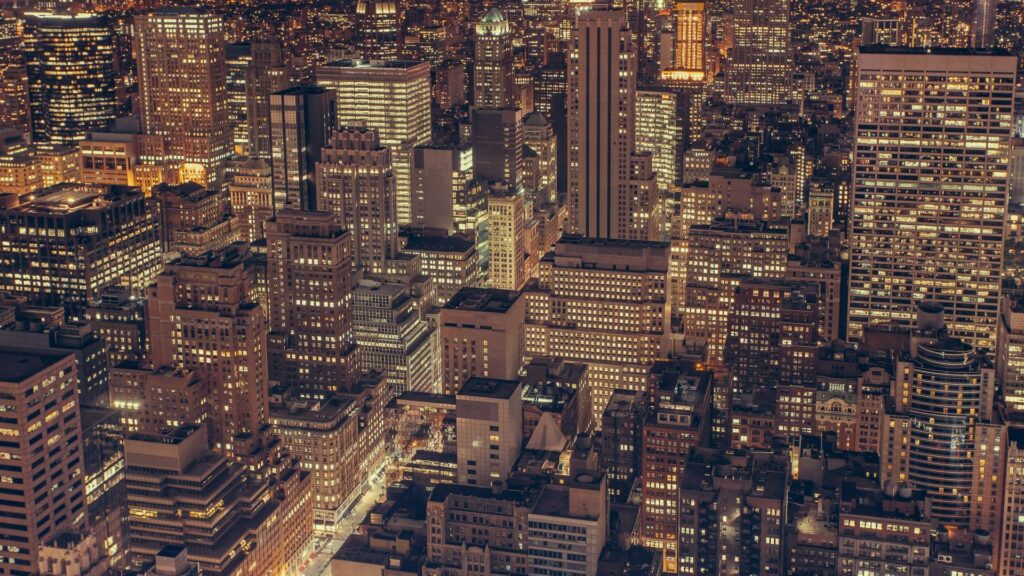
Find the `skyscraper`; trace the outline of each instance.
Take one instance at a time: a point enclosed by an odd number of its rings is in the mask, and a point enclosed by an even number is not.
[[[676,83],[681,82],[702,83],[705,79],[706,73],[705,50],[705,4],[702,0],[694,2],[676,2],[672,10],[674,18],[675,30],[672,67],[666,70],[662,70],[661,78]]]
[[[143,134],[141,161],[150,164],[166,164],[177,170],[180,180],[193,180],[208,186],[223,184],[223,165],[231,151],[232,143],[231,127],[228,118],[224,28],[220,16],[187,8],[166,8],[139,15],[135,20],[139,89],[139,104]]]
[[[369,59],[382,60],[395,60],[399,53],[399,38],[400,18],[399,3],[394,0],[359,0],[356,4],[356,28],[364,56]]]
[[[252,157],[270,159],[272,155],[270,95],[287,88],[290,70],[287,64],[280,43],[270,40],[252,42],[249,49],[249,60],[244,79],[246,107],[245,109],[249,155]]]
[[[793,64],[793,56],[790,44],[790,0],[738,0],[733,7],[735,38],[732,54],[726,68],[724,96],[727,102],[745,105],[775,105],[789,102],[792,91],[791,80]]]
[[[970,44],[972,48],[980,50],[989,49],[996,45],[996,24],[997,0],[974,0],[973,13],[971,28],[971,40]]]
[[[314,389],[332,391],[348,390],[359,376],[359,357],[352,328],[352,253],[351,234],[341,227],[337,215],[325,212],[303,212],[285,209],[267,223],[269,305],[270,313],[270,334],[268,338],[271,378],[287,385],[299,385]]]
[[[24,55],[22,47],[22,38],[18,33],[16,19],[9,17],[1,17],[0,22],[0,124],[25,132],[28,121],[28,110],[26,85],[27,81]]]
[[[194,258],[184,258],[167,266],[150,288],[147,311],[152,365],[191,371],[208,380],[211,391],[211,445],[220,453],[230,457],[241,458],[258,452],[263,440],[261,432],[267,420],[267,318],[264,309],[255,299],[254,272],[248,253],[237,244],[226,249]]]
[[[364,123],[370,128],[378,130],[381,144],[390,148],[396,181],[398,223],[403,226],[411,221],[410,182],[412,151],[414,147],[428,143],[431,137],[431,97],[430,66],[427,62],[395,61],[342,60],[319,67],[317,71],[318,83],[334,91],[336,98],[337,126],[349,126]]]
[[[334,126],[334,106],[332,92],[319,86],[295,86],[270,95],[271,152],[273,169],[274,205],[276,212],[286,208],[297,210],[317,210],[314,175],[316,163],[320,160],[322,147]]]
[[[520,293],[494,289],[466,288],[462,289],[444,305],[439,314],[440,336],[440,348],[442,356],[442,393],[452,395],[456,394],[468,379],[475,376],[484,378],[517,379],[523,356],[525,302]]]
[[[5,488],[12,492],[4,500],[5,513],[18,522],[5,522],[0,529],[0,541],[4,546],[4,566],[0,571],[5,576],[37,572],[39,547],[44,539],[64,531],[84,528],[86,524],[80,412],[77,387],[78,371],[74,355],[59,355],[10,351],[0,348],[0,390],[5,398],[5,409],[10,415],[3,429],[5,458],[4,483],[18,488]],[[33,480],[46,477],[45,483]]]
[[[991,348],[995,345],[1003,252],[1003,239],[1016,57],[952,50],[864,47],[859,57],[856,144],[850,226],[850,277],[849,336],[857,340],[868,324],[894,322],[908,327],[913,322],[916,302],[929,298],[945,305],[949,332],[974,345]],[[944,102],[958,100],[954,108]]]
[[[495,288],[507,290],[521,290],[527,281],[525,262],[527,254],[525,225],[527,218],[524,196],[511,189],[492,193],[488,200],[489,240],[490,252],[489,283]]]
[[[492,7],[475,27],[476,33],[473,79],[473,105],[477,108],[487,109],[514,108],[516,104],[513,63],[512,29],[502,13],[496,8]]]
[[[317,209],[337,214],[341,225],[352,233],[353,266],[378,274],[384,272],[386,260],[396,256],[398,249],[395,179],[391,158],[391,150],[380,145],[377,129],[351,126],[332,132],[323,148],[321,161],[316,163]]]
[[[75,317],[108,286],[121,283],[137,293],[145,289],[161,270],[161,252],[157,218],[138,189],[95,185],[63,184],[36,191],[25,203],[0,209],[0,230],[5,240],[0,246],[0,290],[26,296],[36,305],[63,305],[71,317]]]
[[[522,111],[517,108],[487,109],[473,108],[471,115],[473,160],[475,177],[483,183],[500,181],[510,187],[517,187],[521,179],[523,159],[523,144]]]
[[[655,203],[649,194],[633,194],[635,117],[636,77],[636,57],[624,12],[603,2],[598,2],[580,12],[573,38],[568,82],[569,132],[569,165],[568,184],[569,230],[587,237],[623,239],[649,239],[648,221]]]
[[[88,14],[72,15],[44,14],[31,14],[26,19],[24,46],[27,66],[33,141],[43,144],[70,145],[86,138],[86,132],[103,129],[114,120],[117,104],[115,91],[113,34],[105,18]]]

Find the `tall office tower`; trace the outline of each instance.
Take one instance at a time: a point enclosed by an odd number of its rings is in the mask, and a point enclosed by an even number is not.
[[[473,72],[473,104],[474,108],[489,109],[516,108],[517,102],[514,80],[513,33],[509,23],[497,8],[492,7],[476,26],[474,67]]]
[[[704,1],[690,2],[681,2],[677,1],[672,10],[675,27],[675,34],[673,45],[674,56],[670,68],[661,72],[661,79],[677,83],[681,82],[698,84],[704,82],[706,74],[705,49],[705,5]]]
[[[662,551],[663,573],[677,574],[680,561],[678,550],[679,527],[681,521],[677,499],[682,486],[680,482],[691,448],[709,445],[711,430],[710,414],[714,373],[702,365],[683,360],[671,361],[657,361],[651,366],[648,386],[649,406],[647,416],[643,424],[641,450],[641,542],[643,546]]]
[[[858,107],[850,229],[849,339],[858,340],[868,324],[893,322],[907,327],[913,323],[915,302],[926,299],[941,302],[947,311],[949,332],[972,345],[994,349],[1003,258],[1003,231],[1007,199],[1007,176],[1012,128],[1012,105],[1016,65],[1016,57],[949,51],[881,47],[863,48],[858,60]],[[899,156],[915,167],[893,166],[891,158]],[[951,108],[943,102],[956,98],[963,103]],[[951,146],[956,149],[956,162],[949,162]],[[928,103],[919,101],[928,93]]]
[[[348,390],[358,377],[360,366],[352,325],[352,253],[351,234],[342,228],[337,216],[331,213],[284,210],[267,223],[267,236],[270,333],[268,340],[270,363],[270,378],[287,385],[302,385],[314,389],[335,391]]]
[[[126,362],[111,368],[110,380],[110,405],[121,413],[121,422],[126,433],[140,432],[154,434],[186,424],[197,424],[205,422],[211,417],[210,382],[194,372],[167,367],[145,368],[137,362]]]
[[[600,559],[610,532],[607,478],[603,471],[581,468],[573,468],[566,476],[558,478],[558,483],[545,485],[527,518],[529,574],[543,574],[550,571],[559,574],[589,575],[599,573]]]
[[[265,464],[275,472],[263,473],[210,452],[207,426],[186,424],[158,435],[134,434],[125,439],[125,479],[127,494],[129,548],[134,560],[144,562],[168,548],[183,552],[182,563],[203,573],[224,576],[249,571],[262,574],[298,571],[312,537],[313,521],[312,481],[309,474],[298,469],[293,459],[273,453]]]
[[[557,156],[557,141],[552,124],[543,113],[533,112],[523,117],[523,176],[520,183],[528,198],[538,205],[557,203],[557,181],[558,177]]]
[[[358,126],[350,126],[331,132],[321,154],[321,160],[316,163],[316,203],[318,210],[337,214],[339,223],[352,234],[353,266],[378,275],[385,270],[387,260],[396,256],[398,251],[395,174],[392,167],[391,150],[380,144],[377,130]]]
[[[526,268],[527,252],[525,229],[527,219],[525,201],[523,195],[513,190],[494,191],[489,197],[488,204],[490,262],[488,281],[493,288],[508,290],[521,290],[529,279]]]
[[[1000,556],[997,564],[999,576],[1013,576],[1024,571],[1024,523],[1020,520],[1024,512],[1024,428],[1018,423],[1009,427],[1006,445],[1006,460],[1004,481],[1005,491],[1000,503],[1003,507],[1002,525],[999,533],[1001,537],[999,545]]]
[[[733,6],[734,30],[734,43],[731,56],[726,66],[724,97],[727,102],[742,105],[773,105],[784,104],[791,100],[793,56],[790,44],[790,0],[738,0]]]
[[[0,337],[0,348],[15,352],[53,354],[61,356],[73,354],[77,361],[79,400],[89,406],[108,406],[109,364],[105,342],[101,339],[91,323],[65,320],[64,310],[59,307],[43,307],[27,305],[27,300],[21,297],[6,298],[2,301],[6,310]]]
[[[610,397],[605,411],[602,417],[600,462],[608,477],[608,485],[609,496],[617,501],[625,501],[631,494],[634,482],[639,478],[641,471],[642,430],[646,416],[646,391],[614,390]]]
[[[236,244],[224,250],[194,258],[185,258],[167,266],[150,289],[147,313],[152,365],[195,372],[209,383],[211,390],[211,441],[216,451],[229,457],[242,458],[259,451],[263,440],[261,432],[267,418],[267,320],[265,311],[254,299],[254,269],[248,253]]]
[[[567,234],[555,246],[554,250],[540,262],[538,286],[523,294],[529,302],[526,332],[527,356],[552,355],[588,365],[594,422],[599,422],[610,397],[616,389],[645,390],[650,363],[662,357],[665,351],[665,336],[669,326],[667,298],[669,247],[666,243],[586,238]]]
[[[315,168],[321,157],[322,148],[335,125],[334,103],[331,91],[318,86],[297,86],[270,94],[270,119],[275,213],[287,208],[295,210],[316,210]]]
[[[226,68],[228,120],[231,126],[233,150],[236,155],[249,155],[249,124],[247,116],[247,102],[246,77],[252,61],[252,51],[251,44],[247,42],[228,44],[225,48],[225,64]]]
[[[452,234],[463,233],[475,240],[486,241],[487,225],[487,193],[474,177],[472,148],[456,146],[417,146],[413,151],[412,173],[411,226],[442,229]]]
[[[250,157],[272,159],[272,141],[270,95],[288,88],[291,70],[280,44],[274,40],[263,40],[251,43],[249,51],[249,64],[245,72],[244,84],[245,88],[248,151]]]
[[[729,367],[732,401],[753,404],[758,394],[774,392],[779,384],[813,381],[814,359],[818,349],[819,316],[818,287],[814,285],[804,285],[745,278],[738,282],[728,314],[728,331],[724,351],[725,364]]]
[[[991,440],[987,427],[998,423],[998,414],[995,410],[995,371],[986,357],[966,342],[948,336],[943,326],[942,307],[930,302],[919,304],[918,328],[911,337],[910,352],[903,355],[896,367],[893,395],[896,399],[895,412],[907,414],[910,424],[910,439],[907,457],[907,477],[915,487],[926,490],[931,500],[930,517],[945,524],[974,527],[978,524],[987,524],[986,529],[996,530],[991,513],[978,514],[975,497],[988,495],[989,490],[975,478],[976,468],[989,466],[989,474],[1002,478],[999,462],[1002,457],[991,457],[991,448],[997,445],[1005,448],[1005,440],[997,432]],[[986,473],[984,481],[992,480]]]
[[[997,342],[998,346],[995,357],[998,380],[1001,386],[1003,404],[1008,420],[1024,422],[1024,300],[1020,297],[1004,296],[1001,307]]]
[[[689,99],[681,91],[667,88],[646,88],[637,91],[635,104],[637,113],[635,139],[636,151],[650,153],[659,191],[664,195],[673,186],[681,183],[681,172],[682,160],[686,147],[686,135],[687,103]]]
[[[395,172],[398,219],[399,226],[411,223],[411,165],[413,148],[431,141],[431,94],[430,65],[424,62],[392,61],[342,60],[319,67],[317,71],[318,83],[334,91],[337,105],[337,126],[365,125],[378,131],[381,144],[391,149],[392,161]]]
[[[711,225],[691,225],[687,234],[687,257],[684,275],[686,284],[682,314],[685,334],[689,340],[706,343],[711,363],[721,363],[728,334],[728,317],[734,301],[735,289],[743,278],[766,279],[781,279],[785,276],[788,247],[788,231],[781,228],[774,228],[760,221],[748,221],[716,219]]]
[[[648,193],[637,194],[634,185],[635,158],[633,152],[635,132],[636,56],[624,12],[600,1],[579,14],[571,52],[567,99],[569,111],[568,144],[569,159],[568,182],[569,230],[587,237],[646,240],[653,237],[648,223],[656,204]]]
[[[135,18],[141,127],[143,134],[141,161],[148,164],[166,164],[178,170],[178,180],[192,180],[211,187],[223,184],[223,164],[231,153],[232,137],[228,116],[225,53],[225,33],[221,16],[186,8],[166,8],[139,15]]]
[[[479,255],[474,241],[463,235],[445,235],[439,230],[437,234],[410,234],[404,238],[403,252],[419,257],[423,272],[433,279],[436,291],[435,305],[441,307],[463,287],[479,287],[481,282],[481,274],[479,266]]]
[[[178,185],[161,184],[152,189],[152,200],[160,221],[161,248],[166,262],[181,256],[198,256],[209,251],[219,251],[239,239],[239,227],[237,219],[232,212],[228,190],[211,190],[191,182]]]
[[[160,242],[157,218],[138,189],[92,185],[63,184],[37,191],[22,204],[0,208],[0,229],[5,240],[0,246],[0,290],[27,297],[33,304],[64,306],[71,318],[77,318],[88,303],[98,298],[102,290],[113,284],[123,284],[137,294],[152,282],[161,269]]]
[[[996,44],[996,26],[997,4],[997,0],[974,0],[972,24],[971,25],[971,39],[970,46],[977,50],[992,49]]]
[[[867,46],[878,44],[883,44],[893,46],[902,45],[901,23],[899,19],[892,18],[888,19],[866,17],[861,20],[861,46]]]
[[[789,460],[764,453],[727,453],[706,449],[695,449],[679,474],[678,515],[678,574],[744,574],[764,576],[783,573],[787,509],[789,505]]]
[[[148,356],[148,344],[145,327],[145,300],[135,298],[125,286],[113,285],[102,291],[98,299],[92,301],[85,311],[85,319],[91,324],[98,335],[107,344],[107,354],[110,366],[116,366],[123,362],[140,362]]]
[[[517,378],[512,380],[478,377],[471,377],[459,388],[455,398],[456,406],[457,480],[459,484],[474,486],[489,487],[505,481],[517,460],[523,443],[522,432],[522,387]]]
[[[33,141],[40,144],[71,145],[85,138],[87,132],[106,128],[114,119],[117,103],[115,91],[113,34],[105,18],[88,14],[77,15],[36,14],[26,17],[24,47],[27,70]]]
[[[468,379],[475,376],[485,378],[516,379],[523,360],[524,338],[525,300],[520,293],[493,289],[463,288],[444,305],[439,314],[440,346],[442,358],[442,393],[450,395],[457,393]]]
[[[261,159],[249,159],[232,163],[230,180],[228,187],[232,210],[238,219],[240,239],[248,244],[265,237],[265,222],[274,215],[272,166],[268,161]]]
[[[17,20],[10,17],[0,17],[0,125],[7,126],[24,133],[28,126],[27,75],[21,37],[18,32]]]
[[[519,108],[487,109],[473,108],[471,112],[471,136],[475,177],[483,183],[499,181],[512,188],[518,187],[522,178],[523,156],[523,139],[522,112]]]
[[[423,319],[414,307],[415,301],[407,287],[401,284],[386,283],[364,280],[354,289],[352,298],[354,336],[359,347],[362,366],[366,369],[376,369],[385,374],[394,391],[399,394],[408,391],[434,393],[438,379],[436,363],[437,353],[437,330]]]
[[[359,40],[359,45],[367,59],[388,61],[397,59],[399,55],[399,38],[400,20],[399,3],[394,0],[359,0],[356,5],[356,30]]]
[[[18,522],[7,522],[0,533],[0,541],[4,546],[4,566],[0,571],[5,576],[39,573],[38,549],[45,539],[65,531],[85,529],[86,524],[80,414],[78,401],[76,360],[74,356],[20,352],[0,348],[0,390],[3,394],[10,422],[5,424],[5,483],[18,486],[16,499],[13,495],[4,502],[7,514]],[[45,482],[36,482],[35,478],[46,478]]]

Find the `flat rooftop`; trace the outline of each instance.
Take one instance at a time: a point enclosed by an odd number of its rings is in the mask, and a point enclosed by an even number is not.
[[[453,309],[486,312],[504,313],[508,311],[520,296],[520,292],[496,289],[463,287],[445,304],[444,309]]]
[[[457,236],[440,236],[412,235],[408,237],[405,250],[415,252],[452,252],[463,253],[471,251],[475,246],[473,242],[463,237]]]
[[[457,394],[461,396],[490,398],[497,399],[510,399],[519,387],[519,382],[515,380],[506,380],[476,377],[470,377],[463,385]]]
[[[19,383],[42,371],[63,359],[67,355],[24,352],[0,351],[0,381],[15,383]]]

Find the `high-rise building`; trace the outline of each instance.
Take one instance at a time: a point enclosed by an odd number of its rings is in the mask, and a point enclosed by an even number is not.
[[[89,14],[72,15],[50,14],[31,14],[26,18],[24,44],[27,68],[33,141],[40,144],[71,145],[86,138],[86,132],[105,129],[114,119],[117,106],[115,90],[113,33],[105,18]]]
[[[239,458],[258,452],[263,439],[260,433],[267,420],[267,312],[255,301],[254,270],[248,253],[237,244],[220,251],[193,258],[184,258],[167,266],[150,289],[147,311],[152,366],[193,371],[209,382],[211,393],[211,444],[218,453]]]
[[[240,239],[245,242],[252,243],[265,237],[265,224],[274,214],[273,180],[271,162],[261,159],[250,159],[232,163],[230,180],[228,187],[232,209],[238,220]]]
[[[866,17],[861,20],[861,45],[866,46],[877,44],[884,44],[892,46],[902,45],[902,41],[901,23],[899,19],[891,18],[878,18]]]
[[[268,338],[270,378],[287,385],[301,385],[314,389],[334,391],[348,390],[358,377],[360,365],[352,324],[352,253],[351,234],[343,229],[336,214],[324,212],[303,212],[285,209],[267,223],[267,274],[269,290],[270,334]]]
[[[405,237],[403,252],[419,256],[423,272],[432,278],[436,289],[436,306],[442,306],[463,287],[479,287],[481,280],[479,257],[475,242],[462,235],[446,235],[440,232],[436,234],[413,234]]]
[[[475,177],[483,183],[500,182],[511,188],[518,187],[522,178],[523,160],[523,139],[522,112],[519,108],[485,109],[474,107],[471,113],[471,136]]]
[[[996,0],[974,0],[973,13],[971,25],[971,37],[970,46],[975,49],[980,50],[990,49],[994,47],[996,43],[996,34],[997,30],[996,26],[997,4]]]
[[[5,240],[0,246],[0,290],[27,297],[34,304],[64,306],[71,318],[76,318],[88,303],[97,299],[105,288],[114,284],[123,284],[138,294],[154,280],[161,267],[160,242],[157,218],[138,189],[95,185],[63,184],[37,191],[22,204],[0,209],[0,228]]]
[[[513,32],[510,24],[496,7],[492,7],[476,26],[474,66],[473,71],[473,107],[481,109],[492,109],[513,108],[517,106],[514,81]]]
[[[395,176],[392,166],[390,149],[380,145],[377,130],[358,126],[349,126],[332,132],[323,148],[320,161],[316,165],[316,204],[318,210],[337,214],[340,224],[352,234],[353,246],[353,266],[374,273],[382,273],[386,267],[386,261],[397,254],[397,225]]]
[[[407,287],[401,284],[386,283],[364,280],[354,289],[352,299],[354,336],[360,350],[361,364],[367,369],[377,369],[386,375],[395,392],[400,393],[407,391],[434,393],[438,381],[437,358],[437,330],[423,319],[414,307],[415,301]]]
[[[227,85],[227,97],[228,117],[232,132],[233,153],[243,155],[249,153],[249,126],[247,114],[247,102],[246,77],[252,61],[252,53],[251,44],[247,42],[227,44],[225,50],[225,58]]]
[[[555,483],[544,486],[528,516],[528,529],[529,569],[527,573],[540,574],[551,572],[568,576],[587,576],[599,573],[600,560],[610,531],[607,483],[606,475],[600,470],[579,469]]]
[[[487,193],[474,176],[474,160],[472,148],[455,146],[438,147],[434,146],[418,146],[413,151],[412,173],[411,226],[442,229],[451,234],[462,233],[473,239],[477,245],[481,264],[485,265],[488,259],[487,234]]]
[[[591,385],[592,421],[599,422],[611,395],[616,389],[645,390],[650,363],[662,357],[666,349],[666,333],[669,327],[667,295],[669,248],[667,243],[594,239],[565,234],[552,251],[539,264],[539,284],[522,295],[529,302],[526,332],[526,354],[530,357],[540,355],[559,356],[569,361],[587,364]]]
[[[121,412],[121,422],[126,433],[157,434],[183,425],[207,422],[211,415],[211,393],[209,380],[192,371],[167,367],[144,368],[137,362],[126,362],[112,368],[110,379],[110,406]]]
[[[411,165],[413,148],[428,143],[431,137],[431,93],[430,66],[427,62],[360,60],[341,60],[317,68],[317,83],[334,91],[337,105],[337,125],[342,126],[363,124],[378,131],[381,144],[391,149],[392,161],[395,173],[398,223],[404,225],[411,222]]]
[[[733,6],[734,32],[734,44],[725,72],[724,96],[727,102],[744,105],[771,105],[784,104],[791,100],[793,89],[791,82],[794,61],[790,43],[790,0],[738,0]]]
[[[177,170],[179,180],[192,180],[204,185],[213,186],[223,184],[224,163],[232,151],[232,135],[228,115],[224,28],[221,16],[188,8],[162,8],[137,16],[135,20],[141,126],[143,134],[141,160],[148,164],[165,164]]]
[[[7,16],[0,18],[0,124],[25,133],[28,126],[29,113],[27,99],[27,75],[21,37],[18,32],[17,20]]]
[[[568,186],[569,230],[585,237],[645,240],[651,238],[650,222],[656,203],[656,191],[634,189],[634,182],[651,176],[637,169],[634,153],[636,81],[636,56],[624,11],[612,8],[609,3],[598,2],[580,12],[574,34],[570,58],[568,89]]]
[[[1005,447],[1007,449],[1004,482],[1005,487],[1004,495],[999,503],[1003,508],[1002,523],[1000,532],[1001,538],[999,544],[1000,557],[998,564],[998,576],[1013,576],[1024,570],[1024,521],[1020,520],[1024,512],[1024,428],[1017,424],[1010,426]]]
[[[521,290],[529,279],[526,266],[528,252],[526,244],[525,229],[527,217],[524,196],[514,191],[504,190],[491,193],[488,200],[489,241],[490,253],[488,283],[494,288],[506,290]]]
[[[1006,448],[1005,429],[995,408],[995,370],[987,358],[966,342],[949,336],[944,327],[942,306],[925,301],[918,306],[918,327],[911,335],[909,352],[903,353],[895,369],[895,381],[892,389],[895,400],[894,413],[904,415],[909,421],[909,448],[904,452],[906,463],[898,463],[897,468],[906,468],[907,478],[915,487],[926,491],[930,500],[929,516],[945,524],[985,529],[992,533],[998,530],[999,512],[997,503],[989,501],[1001,486],[1003,453]],[[896,455],[899,447],[888,447],[883,452]]]
[[[166,260],[172,260],[179,255],[198,256],[209,251],[220,250],[239,239],[239,226],[231,208],[230,197],[227,190],[211,190],[192,182],[174,186],[164,183],[152,189],[152,200],[159,218],[163,253]]]
[[[442,393],[452,395],[459,391],[468,378],[475,377],[511,380],[517,378],[523,357],[524,325],[526,302],[520,293],[493,289],[463,288],[444,305],[439,314],[441,360],[442,364]]]
[[[648,396],[649,407],[642,429],[641,454],[641,542],[646,547],[662,550],[663,573],[676,574],[680,563],[678,545],[680,520],[677,499],[681,488],[682,472],[686,467],[690,448],[709,445],[711,424],[710,412],[713,384],[713,372],[702,365],[680,359],[674,362],[662,361],[654,362],[649,373]]]
[[[672,14],[675,27],[675,36],[672,43],[673,56],[671,68],[661,70],[660,78],[664,81],[694,83],[702,83],[705,79],[706,73],[705,50],[705,2],[701,1],[691,2],[677,1],[672,9]]]
[[[520,185],[535,204],[542,204],[556,203],[558,196],[557,186],[558,174],[557,160],[558,148],[557,140],[552,124],[544,114],[539,112],[533,112],[523,117],[523,174]]]
[[[1024,300],[1018,297],[1005,296],[1002,301],[995,359],[998,379],[1002,393],[1002,402],[1009,420],[1024,421]]]
[[[209,451],[207,426],[187,424],[158,435],[134,434],[125,439],[125,449],[129,546],[132,556],[141,564],[169,546],[185,548],[188,562],[197,566],[202,573],[223,576],[249,570],[259,573],[282,573],[298,569],[308,552],[312,536],[313,503],[310,474],[298,469],[294,460],[286,456],[270,455],[265,465],[277,473],[260,473]]]
[[[936,300],[945,306],[949,331],[969,344],[994,349],[997,330],[1010,141],[1016,59],[1012,56],[972,53],[961,50],[933,50],[866,46],[858,58],[856,143],[850,228],[849,339],[859,339],[866,325],[893,322],[905,326],[912,325],[918,300]],[[908,171],[891,163],[896,155],[920,168]],[[950,162],[945,150],[957,142],[957,162]],[[938,99],[961,99],[964,105],[950,108]],[[975,109],[986,111],[981,119],[974,120]],[[895,118],[914,118],[913,127],[901,120]],[[972,122],[981,122],[981,127],[967,126]],[[928,103],[919,102],[928,93]]]
[[[788,230],[775,228],[760,221],[749,221],[716,219],[712,224],[691,226],[688,231],[684,297],[682,313],[684,332],[689,340],[706,343],[709,361],[715,363],[722,362],[728,331],[728,320],[735,296],[735,289],[743,278],[768,279],[782,279],[786,272]]]
[[[519,381],[490,378],[470,377],[459,389],[455,397],[456,407],[456,433],[458,468],[457,475],[458,483],[473,486],[489,487],[505,481],[519,456],[522,444],[522,388]]]
[[[246,105],[245,114],[248,131],[247,138],[249,157],[268,159],[272,158],[272,140],[270,96],[275,93],[287,89],[291,72],[280,44],[272,40],[262,40],[251,43],[249,50],[249,60],[244,79]]]
[[[682,178],[681,170],[683,154],[686,148],[686,126],[688,97],[678,90],[666,88],[644,88],[636,92],[636,151],[650,153],[659,189],[663,195],[673,186],[679,184]]]
[[[399,52],[399,32],[401,21],[400,3],[393,0],[359,0],[356,4],[356,29],[360,47],[366,58],[384,61],[394,60],[398,58]]]
[[[122,362],[141,362],[148,354],[148,344],[145,327],[145,300],[134,298],[132,293],[125,286],[113,285],[104,290],[96,300],[92,301],[85,311],[85,319],[91,323],[99,336],[106,343],[110,366],[116,366]]]
[[[78,398],[76,358],[72,355],[15,352],[0,347],[0,391],[4,396],[5,412],[9,415],[4,426],[6,463],[3,482],[10,492],[3,503],[9,518],[18,521],[6,522],[0,531],[4,560],[0,573],[6,576],[39,573],[39,547],[45,540],[62,532],[85,528],[86,522],[80,412]],[[45,483],[34,480],[46,477]]]
[[[332,93],[328,90],[318,86],[296,86],[270,94],[271,158],[272,156],[275,213],[287,207],[294,210],[316,210],[315,171],[316,163],[320,161],[322,148],[335,125],[334,103]]]
[[[609,495],[616,500],[625,500],[631,494],[634,482],[640,477],[642,461],[642,432],[646,414],[646,391],[615,390],[611,395],[602,417],[601,432],[601,466],[607,473]]]

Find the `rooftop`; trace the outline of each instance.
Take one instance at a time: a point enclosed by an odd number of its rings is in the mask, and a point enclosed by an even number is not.
[[[46,354],[27,352],[0,351],[0,381],[15,383],[21,382],[53,365],[67,356],[58,354]]]
[[[486,312],[504,313],[510,310],[520,295],[521,292],[496,289],[463,287],[445,304],[444,309],[453,309]]]
[[[456,252],[463,253],[471,251],[475,248],[475,243],[462,236],[439,236],[414,234],[409,236],[405,248],[406,251],[415,252]]]
[[[518,389],[520,385],[518,381],[514,380],[506,380],[476,377],[468,378],[458,393],[459,396],[481,397],[485,398],[502,399],[510,399]]]

